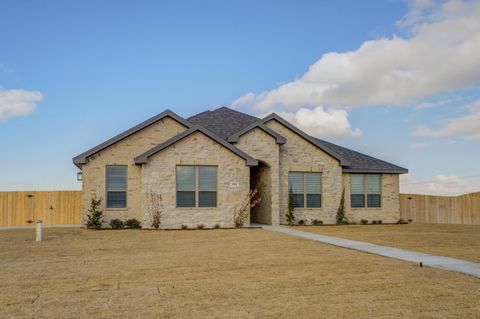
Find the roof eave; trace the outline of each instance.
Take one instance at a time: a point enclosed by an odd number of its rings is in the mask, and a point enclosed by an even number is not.
[[[264,124],[271,120],[275,120],[277,121],[291,130],[309,142],[339,161],[341,166],[349,166],[349,161],[327,148],[320,145],[313,139],[307,134],[275,113],[271,113],[271,114],[260,120]]]
[[[189,122],[169,109],[166,110],[129,129],[92,148],[78,155],[72,159],[74,164],[81,169],[81,165],[87,163],[87,158],[122,140],[151,125],[165,118],[165,117],[169,117],[188,128],[189,128],[193,125]]]
[[[408,169],[403,168],[393,169],[373,169],[363,168],[365,169],[357,168],[344,168],[341,170],[345,173],[372,173],[383,174],[381,173],[388,174],[403,174],[408,173]]]
[[[257,121],[236,133],[228,137],[228,142],[233,143],[238,143],[241,136],[256,128],[258,128],[262,130],[266,133],[274,138],[275,138],[277,144],[281,145],[286,143],[286,138],[281,135],[262,123],[261,121]]]
[[[200,132],[226,148],[238,156],[242,158],[246,161],[247,166],[258,166],[258,161],[253,158],[236,147],[230,144],[202,126],[196,125],[183,132],[171,138],[155,147],[140,155],[134,158],[135,164],[139,165],[148,163],[149,156],[150,157],[168,147],[183,139],[196,132]]]

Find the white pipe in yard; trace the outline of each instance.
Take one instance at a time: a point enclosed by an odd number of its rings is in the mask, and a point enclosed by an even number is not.
[[[42,229],[43,221],[41,220],[37,220],[36,223],[36,241],[38,242],[42,241]]]

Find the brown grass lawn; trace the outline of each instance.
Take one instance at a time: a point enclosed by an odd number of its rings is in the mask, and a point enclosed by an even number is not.
[[[340,248],[282,234],[260,230],[147,231],[90,231],[82,229],[45,229],[45,242],[33,243],[34,230],[16,230],[0,231],[0,318],[276,318],[480,318],[480,279],[437,269]]]
[[[480,225],[458,225],[436,224],[409,224],[407,225],[358,225],[336,226],[321,226],[295,227],[295,229],[367,242],[412,250],[431,254],[463,259],[476,262],[480,262]]]

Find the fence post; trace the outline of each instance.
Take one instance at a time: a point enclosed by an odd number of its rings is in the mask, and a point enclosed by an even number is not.
[[[43,221],[41,220],[37,220],[36,223],[36,241],[38,242],[42,241],[42,229]]]

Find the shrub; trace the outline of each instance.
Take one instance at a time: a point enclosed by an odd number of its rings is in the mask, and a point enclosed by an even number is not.
[[[182,224],[181,227],[181,229],[186,230],[188,229],[188,225]]]
[[[345,191],[343,188],[342,195],[338,210],[337,209],[336,220],[336,224],[348,224],[348,221],[345,215]]]
[[[124,223],[126,229],[127,228],[133,228],[137,229],[142,227],[141,226],[140,222],[136,219],[129,219]]]
[[[198,224],[197,227],[199,229],[204,229],[205,227],[205,225],[203,224]]]
[[[147,194],[147,209],[150,219],[151,226],[156,229],[158,229],[161,223],[161,219],[163,211],[164,206],[163,205],[162,199],[162,195],[157,193],[153,191],[149,191]]]
[[[377,220],[372,220],[372,224],[377,224]]]
[[[95,195],[91,200],[90,205],[90,209],[89,207],[88,212],[91,213],[87,215],[86,226],[87,228],[92,229],[97,229],[101,228],[103,221],[103,212],[100,208],[102,200],[102,198],[97,199]]]
[[[119,219],[114,219],[110,221],[109,225],[110,225],[112,229],[123,229],[124,227],[124,222]]]
[[[397,224],[408,224],[408,221],[405,220],[401,218],[397,221]]]
[[[216,223],[218,224],[215,224],[213,228],[215,229],[219,229],[220,228],[220,224]]]
[[[305,223],[306,222],[302,219],[301,218],[298,222],[298,225],[304,225]]]
[[[292,189],[290,188],[289,192],[288,203],[288,210],[286,214],[287,221],[290,226],[293,226],[295,223],[295,214],[294,197]]]
[[[381,220],[377,220],[378,225],[379,224],[382,224],[384,222]]]
[[[234,222],[236,227],[243,227],[244,223],[245,223],[251,209],[258,205],[261,201],[261,197],[256,197],[258,190],[254,189],[249,191],[242,204],[239,208],[234,211]]]
[[[365,225],[368,224],[368,220],[366,219],[361,219],[361,224]]]
[[[312,219],[311,222],[312,225],[316,226],[323,225],[323,221],[321,220],[316,219]]]

